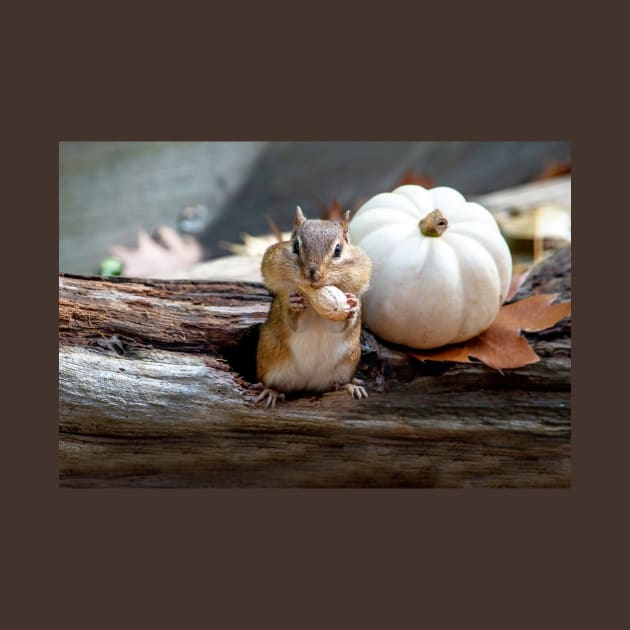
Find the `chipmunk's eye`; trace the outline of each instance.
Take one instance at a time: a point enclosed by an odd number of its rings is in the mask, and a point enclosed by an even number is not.
[[[334,251],[334,257],[340,257],[341,253],[341,248],[340,244],[337,244]]]
[[[299,253],[299,244],[297,239],[296,239],[293,246],[293,253],[296,255],[300,254]]]

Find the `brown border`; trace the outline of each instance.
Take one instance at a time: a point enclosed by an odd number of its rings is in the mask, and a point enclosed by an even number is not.
[[[151,38],[146,15],[135,20],[131,11],[99,15],[100,35],[92,33],[93,22],[63,27],[44,11],[21,23],[33,26],[27,39],[14,40],[15,63],[24,63],[11,94],[19,103],[7,118],[17,121],[7,207],[26,221],[7,241],[12,264],[4,279],[13,290],[25,331],[4,339],[26,387],[7,417],[11,501],[8,511],[11,590],[7,612],[29,627],[56,619],[67,627],[188,627],[194,624],[257,628],[263,620],[290,627],[394,627],[411,624],[432,627],[467,627],[476,619],[486,627],[566,626],[600,601],[598,622],[612,617],[612,597],[620,591],[609,578],[623,521],[616,507],[614,482],[621,479],[623,416],[605,396],[612,377],[599,349],[611,341],[591,332],[595,317],[616,293],[596,271],[598,260],[608,263],[611,241],[588,234],[580,218],[596,207],[606,219],[623,211],[618,199],[600,199],[621,169],[622,159],[613,155],[619,131],[607,126],[601,101],[584,108],[582,69],[599,67],[597,57],[568,59],[567,20],[546,9],[532,16],[528,33],[514,34],[509,24],[477,33],[465,14],[447,26],[461,25],[463,33],[431,27],[431,20],[405,28],[405,15],[378,37],[364,35],[367,24],[357,19],[337,29],[335,19],[309,25],[314,35],[306,42],[300,27],[271,34],[256,15],[207,18],[177,39],[172,13],[151,12],[151,27],[162,21],[161,37]],[[577,303],[574,307],[575,352],[573,489],[569,490],[496,491],[166,491],[64,491],[57,488],[56,442],[57,352],[56,257],[57,144],[58,140],[215,139],[573,140],[576,190],[574,242],[577,259]],[[607,308],[608,329],[628,323]],[[608,418],[618,424],[613,434],[605,424]]]

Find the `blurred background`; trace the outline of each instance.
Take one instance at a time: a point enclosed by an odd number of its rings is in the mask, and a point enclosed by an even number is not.
[[[140,276],[177,277],[181,269],[231,254],[230,244],[242,243],[242,234],[261,235],[271,233],[270,220],[281,232],[291,229],[296,205],[300,205],[308,218],[322,217],[334,207],[355,210],[372,195],[390,190],[402,183],[454,186],[469,198],[485,202],[514,244],[532,239],[532,228],[551,242],[570,242],[570,185],[571,145],[567,142],[60,142],[59,147],[59,272],[87,275],[103,273]]]

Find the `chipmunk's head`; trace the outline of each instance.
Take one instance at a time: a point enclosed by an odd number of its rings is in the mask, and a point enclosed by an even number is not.
[[[345,212],[342,221],[316,220],[306,220],[299,205],[296,210],[295,222],[290,241],[291,253],[297,261],[301,274],[301,283],[317,287],[334,283],[335,271],[347,260],[350,255],[348,228],[350,211]]]

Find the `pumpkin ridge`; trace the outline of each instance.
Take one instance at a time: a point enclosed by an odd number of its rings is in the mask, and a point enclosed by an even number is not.
[[[463,283],[462,265],[458,253],[453,244],[448,241],[448,239],[442,239],[442,243],[451,251],[457,267],[457,286],[451,287],[454,289],[453,293],[459,295],[466,293],[466,289]],[[456,331],[444,345],[450,344],[461,335],[465,324],[464,311],[464,305],[466,302],[466,295],[463,299],[458,300],[458,309],[457,320],[459,323]]]
[[[501,292],[502,277],[496,257],[491,252],[485,243],[473,238],[469,235],[461,233],[453,233],[449,238],[449,245],[457,251],[461,248],[452,240],[467,242],[469,247],[472,247],[475,264],[469,264],[470,271],[465,273],[460,270],[460,278],[462,282],[462,295],[464,295],[463,302],[469,303],[474,301],[474,294],[469,293],[469,286],[464,281],[464,276],[469,275],[468,280],[478,281],[487,274],[483,272],[484,267],[478,264],[483,258],[488,263],[487,270],[491,277],[488,282],[496,282],[497,287]],[[460,328],[458,335],[463,335],[467,338],[471,337],[470,332],[463,334],[467,323],[466,317],[462,317]],[[462,268],[462,262],[458,256],[458,263]],[[490,325],[492,321],[488,321],[486,327]],[[484,331],[479,331],[477,334]]]
[[[500,291],[500,304],[505,299],[511,280],[512,271],[511,266],[511,257],[508,246],[503,239],[499,240],[495,239],[488,235],[486,231],[481,231],[475,230],[471,232],[454,229],[450,233],[451,237],[464,238],[473,243],[487,254],[489,254],[494,264],[499,277]],[[501,243],[508,252],[509,260],[509,267],[502,270],[500,265],[503,258],[503,252],[499,251],[501,247]],[[497,234],[502,235],[497,225]]]

